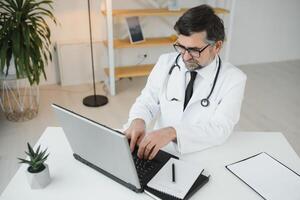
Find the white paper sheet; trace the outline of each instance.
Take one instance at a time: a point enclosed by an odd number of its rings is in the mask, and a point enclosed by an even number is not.
[[[300,177],[292,171],[265,153],[260,154],[247,160],[226,166],[230,170],[240,178],[266,199],[275,200],[300,200]]]

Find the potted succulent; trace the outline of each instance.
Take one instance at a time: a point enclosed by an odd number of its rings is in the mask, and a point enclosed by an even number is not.
[[[46,187],[50,182],[50,177],[49,168],[47,164],[45,162],[50,154],[46,154],[47,149],[43,151],[40,150],[40,145],[35,152],[29,143],[27,143],[28,151],[28,152],[25,151],[26,155],[30,158],[28,160],[20,158],[19,157],[20,163],[24,163],[29,165],[29,166],[26,171],[29,184],[32,189],[38,189]]]
[[[51,37],[51,32],[46,19],[48,19],[56,24],[56,20],[51,11],[53,10],[53,0],[1,0],[0,5],[0,88],[2,87],[4,92],[0,95],[0,104],[8,120],[15,121],[23,121],[31,119],[37,115],[38,111],[39,100],[38,93],[41,74],[46,79],[45,67],[52,58],[52,49],[50,37]]]

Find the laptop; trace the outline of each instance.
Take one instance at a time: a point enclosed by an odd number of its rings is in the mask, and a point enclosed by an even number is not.
[[[51,104],[57,117],[60,122],[73,152],[74,158],[86,165],[98,171],[130,189],[136,192],[143,192],[147,184],[152,178],[164,165],[171,157],[178,158],[164,151],[160,150],[153,160],[145,160],[137,158],[137,146],[131,154],[128,138],[122,133],[85,117],[67,109],[55,104]]]

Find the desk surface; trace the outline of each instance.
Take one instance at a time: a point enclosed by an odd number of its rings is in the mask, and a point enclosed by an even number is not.
[[[1,198],[10,200],[15,199],[48,200],[59,199],[65,200],[66,199],[87,199],[91,200],[108,199],[120,199],[124,200],[147,199],[152,199],[144,193],[138,194],[117,183],[98,172],[90,168],[75,160],[72,155],[72,151],[61,128],[53,127],[49,127],[45,131],[38,142],[43,148],[47,147],[50,154],[49,158],[47,162],[50,168],[51,182],[47,187],[41,190],[31,190],[27,182],[25,172],[26,166],[22,165],[12,179],[7,187],[2,194]],[[264,151],[275,157],[298,173],[300,173],[300,159],[281,133],[275,132],[234,132],[226,143],[220,146],[208,149],[204,151],[186,155],[180,157],[180,159],[195,163],[206,170],[211,176],[211,180],[190,199],[208,199],[212,200],[227,199],[260,200],[262,198],[228,171],[225,169],[225,165],[229,164],[260,152]]]

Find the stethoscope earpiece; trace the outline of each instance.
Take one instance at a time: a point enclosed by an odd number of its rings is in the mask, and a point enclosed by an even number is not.
[[[201,101],[201,105],[204,107],[208,107],[210,103],[211,102],[207,99],[202,99]]]

